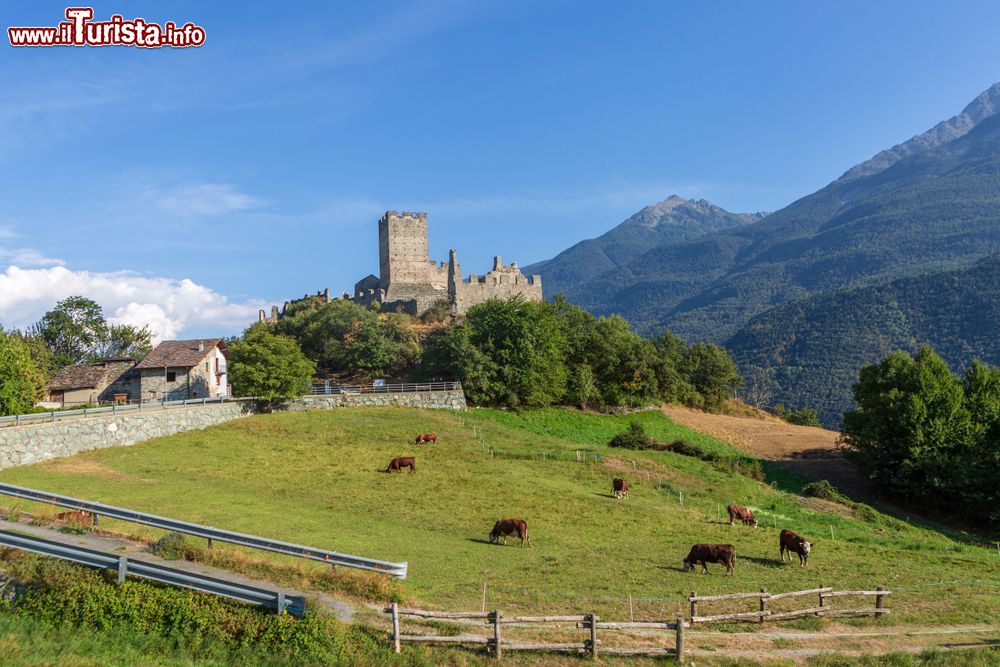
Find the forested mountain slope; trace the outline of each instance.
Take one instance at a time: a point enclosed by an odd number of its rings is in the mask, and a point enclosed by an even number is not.
[[[816,407],[823,423],[838,426],[843,412],[852,406],[851,389],[863,364],[876,362],[897,348],[913,351],[928,343],[956,370],[964,369],[974,357],[991,364],[1000,364],[1000,255],[995,255],[971,267],[894,280],[881,285],[839,290],[771,309],[751,322],[726,343],[745,375],[755,383],[765,378],[771,403],[800,407],[804,405]]]

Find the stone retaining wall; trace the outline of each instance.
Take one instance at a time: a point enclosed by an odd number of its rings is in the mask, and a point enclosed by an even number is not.
[[[312,409],[329,409],[347,407],[376,406],[390,406],[435,409],[466,410],[467,408],[464,392],[459,390],[425,391],[401,393],[346,393],[303,397],[292,402],[287,407],[287,411],[304,411]]]
[[[164,409],[152,408],[148,410],[72,419],[14,427],[0,428],[0,469],[29,464],[100,448],[131,445],[150,439],[219,424],[250,414],[252,410],[251,402],[228,402]],[[401,393],[338,394],[323,396],[307,396],[292,402],[285,408],[290,411],[366,406],[389,406],[461,410],[466,410],[465,394],[460,390]]]
[[[72,455],[87,450],[117,446],[128,446],[149,439],[222,423],[250,414],[250,402],[228,402],[224,403],[127,412],[115,415],[103,415],[0,429],[0,469],[22,465],[28,465],[53,458]]]

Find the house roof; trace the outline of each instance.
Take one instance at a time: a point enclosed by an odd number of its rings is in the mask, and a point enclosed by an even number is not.
[[[202,339],[163,341],[135,367],[139,369],[174,367],[188,368],[196,366],[214,349],[218,347],[224,355],[227,354],[227,347],[222,339]]]
[[[47,383],[46,388],[51,391],[93,388],[106,385],[113,381],[114,377],[105,377],[110,369],[121,373],[123,364],[133,364],[135,359],[127,358],[117,358],[115,359],[104,359],[97,362],[82,364],[74,364],[63,368]]]

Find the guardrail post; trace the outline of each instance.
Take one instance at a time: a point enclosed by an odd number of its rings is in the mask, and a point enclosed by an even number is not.
[[[54,423],[56,420],[56,415],[55,411],[52,411],[51,414],[51,421]]]
[[[126,556],[120,556],[118,564],[118,584],[120,585],[124,583],[126,577],[128,565],[128,561]]]
[[[95,513],[93,515],[93,525],[96,529],[99,523],[99,515]]]
[[[879,616],[879,612],[883,607],[883,595],[879,594],[876,597],[876,603],[875,605],[876,611],[874,615],[876,618]],[[875,591],[882,591],[884,590],[882,586],[877,586]]]
[[[391,605],[392,622],[393,634],[394,652],[398,654],[401,653],[401,646],[399,621],[398,604],[394,601]]]
[[[696,599],[697,596],[695,591],[691,591],[690,598],[690,610],[691,622],[694,623],[694,619],[697,615],[697,603]]]
[[[15,426],[19,426],[20,422],[20,415],[16,415],[15,418]]]
[[[286,602],[284,592],[279,590],[277,593],[277,612],[280,617],[285,613]]]
[[[760,592],[759,606],[760,616],[760,623],[764,622],[767,611],[767,600],[768,594],[766,588],[761,587]]]
[[[493,612],[494,632],[494,642],[495,656],[498,660],[502,658],[501,637],[501,612],[497,610]]]
[[[678,663],[682,663],[684,655],[684,628],[685,620],[681,617],[679,617],[676,622],[676,648],[675,650]]]
[[[592,613],[590,615],[590,645],[592,658],[596,660],[598,655],[597,628],[598,616]]]
[[[207,538],[207,547],[208,549],[212,549],[213,547],[213,542],[212,538]]]

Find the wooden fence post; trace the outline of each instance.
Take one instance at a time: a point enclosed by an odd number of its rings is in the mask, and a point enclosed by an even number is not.
[[[876,597],[876,602],[875,606],[877,610],[881,610],[883,606],[883,595],[879,594]],[[882,591],[884,590],[882,586],[877,586],[875,591]],[[875,611],[875,615],[876,619],[879,615],[879,611]]]
[[[692,625],[694,623],[694,619],[697,614],[697,603],[696,599],[697,596],[695,591],[691,591],[690,598],[690,612]]]
[[[391,606],[393,635],[394,650],[397,654],[401,652],[400,629],[398,607],[398,603],[393,602]]]
[[[498,660],[502,658],[501,639],[501,612],[497,610],[493,612],[494,628],[495,655]]]
[[[684,656],[684,625],[685,621],[682,617],[677,619],[676,634],[676,654],[678,663],[682,663]]]
[[[822,589],[824,588],[823,584],[820,584],[819,587],[821,589],[819,593],[819,603],[818,605],[820,608],[825,607],[825,600]],[[821,616],[823,612],[817,612],[817,616]]]
[[[762,587],[760,590],[759,607],[760,614],[760,618],[759,622],[762,623],[764,622],[767,610],[767,598],[768,594],[766,588]]]
[[[592,657],[596,660],[598,654],[597,633],[597,628],[598,616],[592,613],[590,615],[590,631],[591,653]]]

